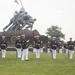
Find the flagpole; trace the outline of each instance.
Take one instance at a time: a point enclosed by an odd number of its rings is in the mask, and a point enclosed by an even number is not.
[[[25,12],[25,9],[23,5],[21,0],[19,0],[21,5]]]
[[[21,0],[19,0],[22,7],[24,8]]]

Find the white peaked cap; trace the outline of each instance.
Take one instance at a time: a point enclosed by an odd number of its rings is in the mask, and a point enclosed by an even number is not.
[[[20,38],[19,34],[17,37]]]
[[[5,38],[5,36],[2,36],[2,38]]]
[[[20,35],[23,36],[25,36],[25,34]]]
[[[36,37],[40,37],[38,36],[33,36]]]
[[[54,40],[56,37],[53,37]]]

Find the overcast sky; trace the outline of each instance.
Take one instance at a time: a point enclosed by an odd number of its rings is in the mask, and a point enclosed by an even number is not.
[[[33,29],[37,29],[41,35],[45,35],[45,31],[46,33],[47,28],[51,27],[51,25],[59,25],[57,26],[62,28],[62,32],[66,35],[65,38],[67,40],[69,40],[69,36],[70,37],[74,38],[72,39],[75,40],[75,0],[21,0],[25,9],[28,13],[30,15],[34,18],[38,19],[37,20],[34,24]],[[19,1],[20,0],[17,0],[19,3],[20,4],[14,3],[14,0],[0,0],[0,30],[1,32],[3,28],[9,23],[11,17],[12,18],[14,14],[14,13],[17,9],[18,12],[21,7],[21,5]]]

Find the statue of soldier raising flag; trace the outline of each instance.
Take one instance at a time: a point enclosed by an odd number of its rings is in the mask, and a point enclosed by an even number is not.
[[[20,3],[22,7],[21,8],[18,13],[18,11],[15,11],[14,15],[10,20],[9,24],[4,27],[3,30],[5,31],[7,28],[7,31],[12,31],[21,30],[25,27],[26,28],[30,28],[30,30],[32,30],[34,22],[35,20],[36,22],[36,19],[29,15],[28,14],[25,10],[21,1],[21,0],[20,1]],[[16,2],[18,4],[19,4],[17,0],[13,1]]]

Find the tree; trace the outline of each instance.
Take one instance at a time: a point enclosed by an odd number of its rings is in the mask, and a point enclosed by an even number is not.
[[[49,28],[47,28],[47,32],[46,33],[50,38],[51,40],[54,36],[55,37],[60,40],[60,39],[64,39],[65,37],[65,33],[64,35],[61,31],[61,28],[57,26],[52,26]]]

